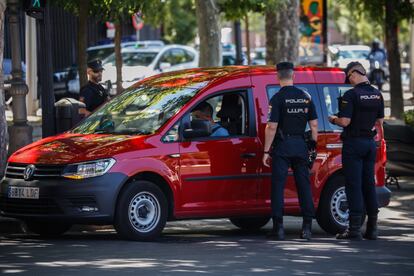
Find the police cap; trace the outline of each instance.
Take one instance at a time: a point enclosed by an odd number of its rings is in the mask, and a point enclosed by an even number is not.
[[[366,71],[362,64],[359,62],[350,62],[344,70],[346,77],[345,82],[348,83],[349,83],[348,75],[352,72],[355,71],[359,73],[359,74],[364,76],[366,75]]]
[[[294,68],[294,67],[293,63],[289,62],[281,62],[277,64],[276,67],[277,70],[290,70],[288,69],[293,70]]]
[[[97,59],[90,61],[87,63],[87,67],[93,69],[91,70],[97,71],[104,70],[104,69],[102,65],[102,61],[100,59]]]

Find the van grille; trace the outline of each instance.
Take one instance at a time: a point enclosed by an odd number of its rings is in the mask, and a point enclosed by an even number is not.
[[[32,180],[45,179],[56,178],[60,178],[62,174],[62,172],[65,166],[63,165],[39,165],[35,164],[34,174],[33,175]],[[6,178],[20,179],[24,179],[23,175],[25,168],[30,164],[9,163],[7,166],[6,173]]]

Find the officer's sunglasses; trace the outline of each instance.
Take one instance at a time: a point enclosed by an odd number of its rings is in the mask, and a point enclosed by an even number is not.
[[[352,70],[347,76],[348,80],[349,79],[351,75],[355,72],[356,72],[361,75],[364,76],[362,75],[366,75],[364,74],[358,70]]]

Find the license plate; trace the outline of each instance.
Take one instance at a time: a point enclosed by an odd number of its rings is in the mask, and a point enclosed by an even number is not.
[[[33,187],[15,187],[11,186],[8,190],[8,198],[12,198],[31,199],[39,199],[39,188]]]

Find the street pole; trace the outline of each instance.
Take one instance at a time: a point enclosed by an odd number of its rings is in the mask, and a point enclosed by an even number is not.
[[[51,39],[50,30],[49,7],[49,2],[47,2],[44,12],[43,18],[39,20],[40,28],[40,47],[41,51],[40,72],[41,96],[42,116],[42,138],[47,137],[56,134],[55,121],[55,110],[54,108],[55,98],[53,86],[53,78],[52,55]]]
[[[411,20],[410,40],[410,83],[410,91],[412,94],[414,99],[414,19]]]
[[[236,53],[236,64],[238,65],[242,65],[243,61],[242,52],[242,48],[241,29],[241,24],[239,20],[236,20],[234,23],[234,32],[235,38],[234,36],[235,41]]]
[[[10,94],[13,100],[12,106],[13,118],[13,124],[8,128],[9,134],[9,155],[20,148],[32,142],[32,132],[33,128],[27,124],[26,95],[28,92],[28,87],[23,79],[23,73],[21,63],[22,64],[20,38],[20,27],[19,20],[21,8],[20,0],[8,0],[7,4],[9,11],[9,20],[8,20],[10,31],[12,62],[12,76]]]
[[[25,33],[26,49],[26,83],[30,89],[26,98],[26,102],[28,115],[35,115],[38,108],[37,87],[38,80],[37,79],[37,56],[36,23],[36,19],[33,18],[26,15],[26,29]]]

